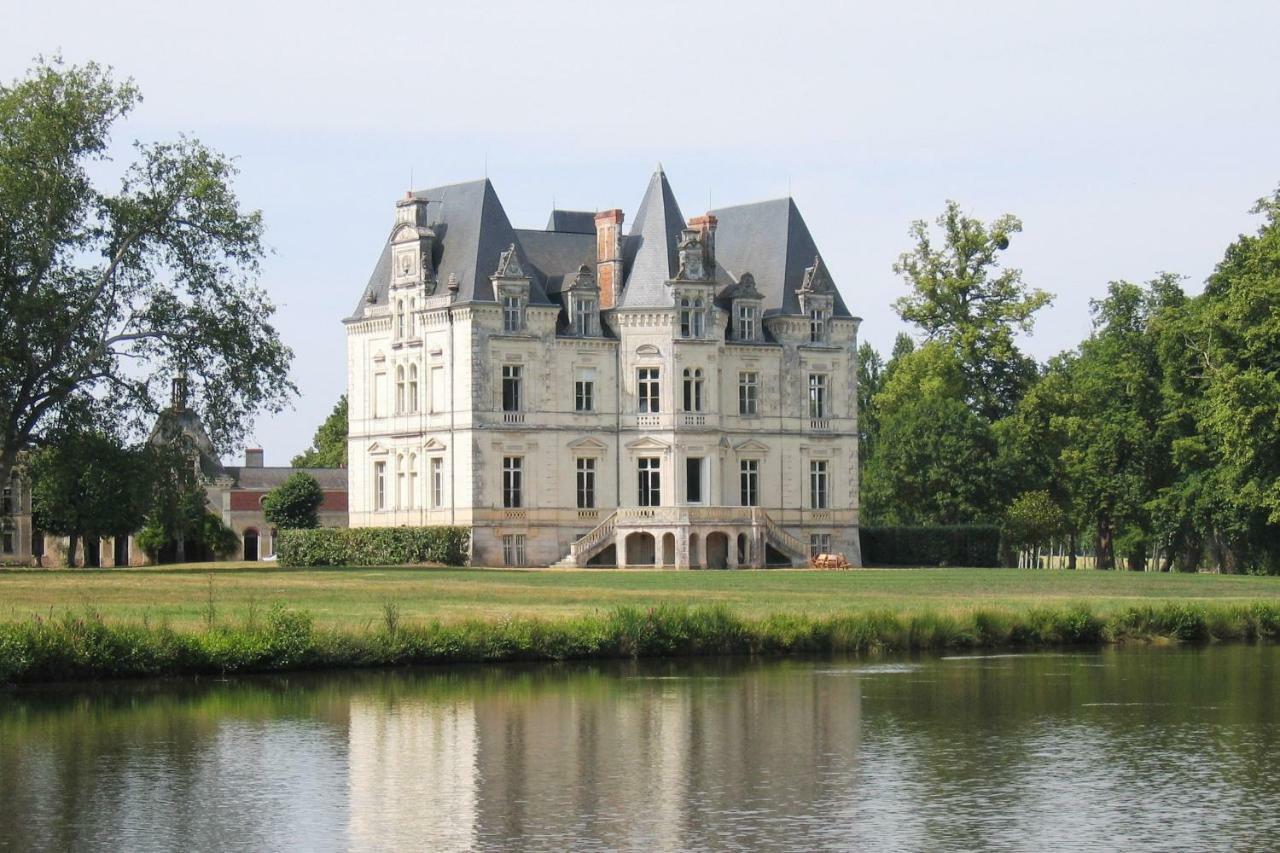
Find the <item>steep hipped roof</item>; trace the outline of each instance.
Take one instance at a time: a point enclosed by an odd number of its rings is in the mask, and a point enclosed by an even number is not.
[[[756,285],[763,297],[765,312],[800,313],[800,305],[797,295],[807,268],[813,266],[819,251],[798,209],[790,197],[714,210],[718,225],[716,233],[716,256],[718,265],[726,269],[736,278],[749,271],[754,277]],[[837,290],[834,301],[834,315],[848,318],[850,314]]]
[[[497,268],[501,254],[515,242],[522,265],[526,259],[506,214],[490,181],[483,179],[413,192],[414,197],[428,199],[427,224],[436,235],[435,263],[438,293],[443,293],[451,278],[455,277],[459,285],[457,302],[494,301],[491,277]],[[391,274],[389,233],[372,275],[350,319],[360,319],[368,304],[385,305]],[[533,274],[530,290],[530,304],[549,304],[539,277]]]
[[[576,211],[553,209],[550,215],[545,231],[554,232],[584,234],[595,234],[595,213],[591,211]]]
[[[184,405],[179,404],[161,411],[149,435],[148,444],[154,447],[167,449],[179,444],[184,451],[194,453],[201,475],[209,481],[224,476],[225,472],[199,415]]]
[[[619,307],[624,308],[669,306],[673,304],[671,293],[664,283],[675,276],[678,270],[677,249],[680,235],[686,224],[664,172],[660,165],[651,178],[623,248],[624,274],[625,285]]]
[[[551,295],[559,293],[567,280],[571,282],[579,267],[585,263],[594,268],[596,258],[595,234],[568,233],[522,229],[516,229],[517,240],[530,264],[542,275],[546,294]]]

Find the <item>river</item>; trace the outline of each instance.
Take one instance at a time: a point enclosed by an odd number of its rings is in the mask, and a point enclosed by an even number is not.
[[[814,850],[1277,849],[1280,837],[1280,646],[1130,647],[1071,653],[762,661],[732,659],[488,667],[0,690],[0,848],[19,850],[451,850],[455,849]]]

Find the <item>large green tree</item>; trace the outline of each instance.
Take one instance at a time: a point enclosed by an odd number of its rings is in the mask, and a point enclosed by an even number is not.
[[[900,256],[894,267],[911,291],[894,303],[901,318],[919,326],[929,340],[945,342],[955,350],[966,376],[965,398],[975,413],[991,422],[1009,414],[1036,374],[1035,362],[1021,353],[1016,345],[1015,334],[1032,330],[1035,312],[1051,302],[1050,294],[1024,285],[1020,269],[1000,265],[999,254],[1008,247],[1010,236],[1023,230],[1019,218],[1006,214],[988,224],[964,214],[957,203],[950,200],[936,222],[941,238],[937,239],[925,220],[915,221],[909,230],[914,246]]]
[[[348,409],[347,396],[343,394],[331,412],[315,432],[311,446],[292,460],[292,467],[347,467]]]
[[[150,499],[153,467],[146,448],[127,447],[112,435],[74,430],[59,432],[54,443],[37,451],[31,458],[32,504],[36,525],[42,531],[69,536],[68,565],[74,565],[79,543],[105,536],[128,535],[139,529]]]
[[[216,443],[225,449],[242,439],[254,412],[279,409],[294,390],[287,373],[291,354],[269,321],[275,308],[255,283],[263,253],[261,214],[242,209],[230,184],[236,172],[233,161],[186,136],[171,142],[135,144],[133,158],[114,188],[104,188],[99,163],[107,159],[111,130],[141,99],[133,81],[116,81],[109,70],[92,63],[76,66],[40,59],[24,78],[0,87],[0,482],[7,478],[19,451],[32,446],[69,406],[82,405],[102,427],[140,426],[161,407],[175,372],[191,376],[191,399]]]

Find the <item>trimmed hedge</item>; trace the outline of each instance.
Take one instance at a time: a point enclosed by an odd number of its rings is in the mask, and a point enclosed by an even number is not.
[[[999,567],[1000,528],[992,525],[957,525],[953,526],[879,527],[864,527],[859,530],[863,560],[865,565],[940,566],[967,567]]]
[[[471,533],[470,528],[454,526],[426,527],[346,528],[329,528],[282,530],[278,533],[277,550],[280,565],[293,567],[399,565],[431,563],[459,566],[467,563]]]

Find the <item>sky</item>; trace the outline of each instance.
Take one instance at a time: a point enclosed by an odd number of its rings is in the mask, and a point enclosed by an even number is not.
[[[278,308],[277,327],[295,353],[292,376],[301,393],[283,415],[258,418],[250,443],[266,449],[267,464],[282,464],[305,447],[346,386],[345,335],[340,321],[355,306],[393,221],[395,200],[405,191],[489,176],[515,226],[542,228],[551,208],[634,210],[656,165],[661,161],[685,213],[792,194],[852,312],[864,318],[860,336],[885,354],[903,325],[891,308],[906,288],[891,270],[914,219],[935,219],[949,198],[984,221],[1013,212],[1025,225],[1002,259],[1055,298],[1022,346],[1041,360],[1076,345],[1090,330],[1089,304],[1114,280],[1144,281],[1163,270],[1181,274],[1196,293],[1231,240],[1259,225],[1248,209],[1280,184],[1280,3],[1271,2],[1004,2],[780,3],[420,2],[416,3],[226,2],[211,4],[0,1],[0,80],[15,80],[39,53],[107,64],[140,86],[145,100],[112,137],[117,163],[126,162],[132,140],[161,141],[185,132],[238,159],[237,191],[245,206],[263,210],[270,250],[260,282]]]

